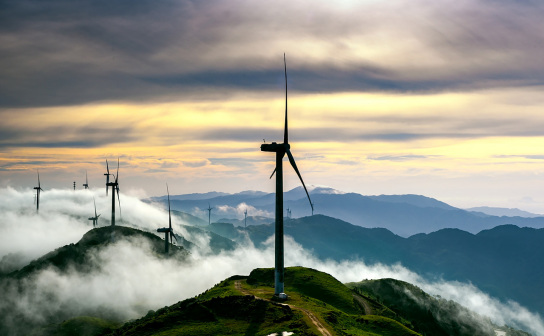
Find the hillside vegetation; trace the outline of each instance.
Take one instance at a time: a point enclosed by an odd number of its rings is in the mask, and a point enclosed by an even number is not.
[[[438,297],[432,297],[417,287],[405,282],[393,279],[381,279],[379,280],[366,280],[361,282],[345,284],[350,288],[363,295],[374,297],[378,301],[382,303],[411,321],[415,329],[425,335],[444,336],[479,335],[495,335],[494,330],[504,330],[508,336],[526,336],[530,334],[505,327],[500,328],[493,324],[489,319],[469,310],[455,302]]]
[[[54,267],[61,271],[71,267],[80,272],[86,272],[91,271],[97,266],[92,263],[92,259],[89,253],[90,249],[96,249],[101,248],[121,239],[134,238],[142,238],[148,241],[153,252],[160,256],[164,255],[164,241],[152,233],[128,227],[120,226],[108,226],[93,229],[84,234],[80,241],[75,244],[66,245],[55,250],[33,261],[28,265],[19,270],[8,274],[6,278],[25,278],[40,270],[50,267]],[[174,256],[181,258],[187,257],[188,252],[180,246],[170,245],[170,257]]]
[[[364,301],[364,296],[359,296],[328,274],[311,269],[299,267],[286,268],[286,290],[289,296],[288,300],[282,303],[273,301],[273,269],[256,269],[248,276],[235,276],[225,280],[197,297],[183,301],[169,307],[165,307],[155,312],[149,312],[145,317],[128,323],[109,334],[113,336],[148,335],[268,335],[275,333],[290,332],[300,335],[419,335],[405,325],[389,317],[377,315],[364,315],[364,308],[356,301],[355,296]]]

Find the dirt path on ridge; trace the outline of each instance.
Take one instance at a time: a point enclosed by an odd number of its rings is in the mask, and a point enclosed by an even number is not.
[[[365,299],[356,294],[352,294],[353,297],[360,306],[363,307],[364,311],[366,315],[373,315],[374,313],[372,308]]]
[[[323,336],[333,336],[323,325],[311,311],[293,305],[280,303],[278,304],[286,305],[290,307],[291,309],[298,310],[304,313],[311,321],[318,330]],[[261,298],[254,295],[242,288],[240,280],[235,280],[235,289],[239,291],[245,295],[252,295],[256,298],[262,300],[270,302],[278,303],[268,299]]]

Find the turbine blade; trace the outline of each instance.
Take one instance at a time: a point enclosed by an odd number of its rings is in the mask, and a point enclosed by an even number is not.
[[[107,160],[106,158],[107,170],[107,174],[109,175],[110,174],[109,169],[109,165]]]
[[[270,179],[273,177],[276,171],[276,167],[270,177]]]
[[[120,217],[121,215],[121,206],[120,201],[119,188],[117,185],[116,187],[118,199],[119,209]]]
[[[287,144],[288,142],[288,119],[287,110],[288,112],[287,105],[287,80],[286,61],[286,57],[284,52],[284,67],[285,73],[284,71],[285,77],[285,119],[284,138],[284,143]]]
[[[86,173],[86,185],[88,185],[88,179],[87,170]]]
[[[38,188],[42,189],[41,188],[40,181],[39,173],[39,170],[37,170],[38,182]]]
[[[118,183],[118,179],[119,165],[119,157],[118,160],[117,173],[115,179],[115,183]]]
[[[95,213],[95,217],[97,217],[96,205],[94,197],[93,198],[94,207]]]
[[[171,237],[171,241],[173,244],[174,240],[177,244],[178,243],[178,239],[177,238],[174,234],[173,231],[170,231]]]
[[[313,211],[313,205],[307,189],[299,171],[297,167],[294,159],[289,149],[287,149],[286,152],[288,156],[288,158],[293,168],[297,174],[303,186],[306,193],[312,209]]]

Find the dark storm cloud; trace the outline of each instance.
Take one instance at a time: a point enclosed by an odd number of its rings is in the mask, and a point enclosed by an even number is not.
[[[467,90],[485,87],[543,85],[544,69],[540,47],[544,41],[543,6],[539,3],[512,1],[493,2],[473,1],[458,3],[439,3],[426,1],[359,4],[353,4],[351,9],[324,3],[258,3],[238,1],[102,1],[20,0],[0,3],[0,106],[26,106],[65,105],[107,100],[153,100],[171,96],[190,97],[208,90],[266,90],[277,87],[281,81],[281,53],[288,52],[288,68],[293,90],[310,92],[381,91],[409,92],[414,91]],[[361,55],[358,49],[392,48],[390,61]],[[419,47],[403,49],[408,41]],[[375,38],[383,34],[383,41]]]

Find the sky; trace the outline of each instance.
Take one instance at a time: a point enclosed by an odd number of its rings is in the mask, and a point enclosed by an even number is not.
[[[289,140],[298,166],[307,185],[322,185],[365,195],[392,194],[423,194],[459,207],[498,206],[544,213],[543,179],[544,149],[544,3],[535,1],[424,1],[266,1],[132,1],[0,0],[0,186],[24,190],[36,186],[38,168],[43,190],[82,187],[87,172],[91,188],[104,187],[105,159],[115,171],[119,156],[121,190],[141,197],[164,195],[167,181],[173,194],[213,191],[236,192],[247,190],[274,191],[274,181],[268,179],[274,167],[273,154],[259,151],[261,142],[282,141],[285,95],[283,53],[287,60],[289,99]],[[285,189],[300,185],[292,169],[285,169]]]

